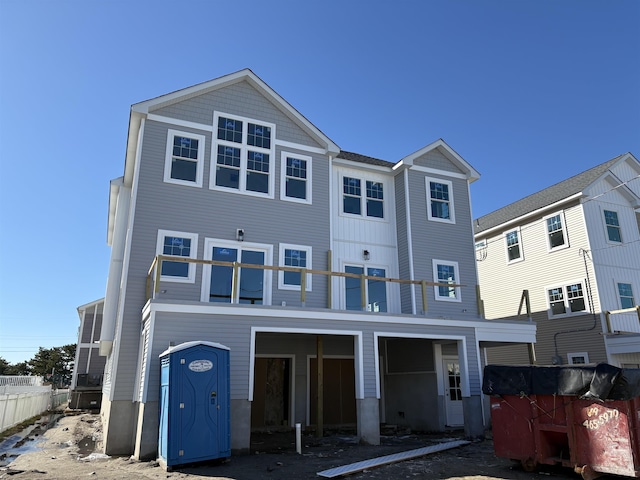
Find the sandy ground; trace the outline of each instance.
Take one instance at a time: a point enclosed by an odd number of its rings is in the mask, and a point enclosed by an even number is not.
[[[381,446],[360,446],[353,436],[336,434],[320,439],[310,436],[303,436],[303,455],[295,453],[295,439],[292,433],[256,434],[252,436],[252,455],[234,456],[228,461],[198,464],[167,472],[155,461],[143,462],[121,457],[105,458],[101,453],[102,428],[99,415],[85,413],[63,417],[39,439],[39,450],[21,455],[6,467],[0,468],[0,479],[84,479],[91,478],[111,480],[120,479],[185,479],[206,478],[224,480],[267,479],[319,479],[317,472],[354,462],[458,439],[462,437],[435,435],[404,435],[384,436]],[[580,480],[580,476],[568,469],[544,467],[533,473],[523,471],[520,465],[509,460],[494,457],[491,439],[482,441],[407,461],[363,471],[342,478],[355,480],[376,479],[380,480],[401,479],[466,480],[530,480],[547,478]],[[605,476],[601,480],[613,479],[617,477]]]

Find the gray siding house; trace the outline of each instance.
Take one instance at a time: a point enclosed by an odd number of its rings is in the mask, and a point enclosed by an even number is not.
[[[626,153],[479,218],[474,222],[480,284],[486,317],[490,319],[517,319],[524,290],[528,292],[531,318],[537,325],[536,357],[539,364],[609,363],[621,367],[640,368],[640,229],[640,163],[632,154]],[[527,349],[520,347],[501,347],[489,350],[488,357],[490,363],[528,363]],[[521,317],[526,315],[522,307]]]
[[[441,139],[398,161],[391,162],[343,151],[250,70],[242,71],[131,106],[124,174],[110,183],[108,242],[112,248],[99,350],[106,359],[102,405],[105,452],[147,458],[157,456],[160,354],[171,345],[197,340],[217,342],[230,348],[231,440],[233,453],[249,452],[252,429],[289,428],[298,422],[311,429],[332,425],[352,425],[363,442],[379,444],[381,424],[390,423],[428,431],[463,428],[468,436],[481,436],[486,421],[480,394],[484,346],[534,342],[536,326],[522,321],[487,321],[481,317],[477,300],[477,282],[469,186],[480,174]]]
[[[103,298],[76,308],[80,321],[75,360],[70,389],[69,407],[73,409],[99,409],[101,405],[103,376],[106,360],[104,356],[99,355],[99,342],[101,331],[104,303]]]

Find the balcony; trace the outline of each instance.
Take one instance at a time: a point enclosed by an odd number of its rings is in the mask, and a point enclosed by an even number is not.
[[[460,295],[461,290],[468,288],[464,285],[455,283],[438,283],[425,280],[414,280],[382,277],[375,275],[318,270],[295,267],[196,259],[163,255],[156,255],[148,271],[146,285],[146,295],[147,301],[157,298],[166,291],[167,286],[177,284],[172,281],[163,279],[162,273],[165,262],[199,265],[208,272],[199,277],[203,280],[210,274],[212,284],[224,283],[226,288],[224,292],[203,289],[197,278],[181,289],[188,297],[181,300],[238,304],[252,304],[256,305],[269,304],[271,299],[262,291],[262,280],[259,287],[253,290],[242,286],[242,271],[261,270],[265,272],[272,272],[272,280],[281,272],[291,272],[296,274],[297,283],[294,289],[279,293],[286,296],[287,300],[283,305],[301,308],[309,307],[309,296],[314,295],[314,308],[318,307],[318,291],[322,291],[321,308],[335,309],[336,304],[334,279],[343,279],[343,287],[351,291],[346,309],[373,312],[387,312],[386,304],[388,292],[395,291],[399,300],[400,286],[419,286],[418,303],[424,316],[428,311],[428,287],[441,287],[440,295]],[[314,292],[309,292],[307,288],[308,278],[313,282]],[[478,302],[478,290],[476,286],[474,296]],[[401,313],[398,305],[398,311],[390,311],[387,313]],[[328,264],[332,264],[330,251]],[[265,279],[267,275],[261,275],[259,279]],[[323,288],[315,288],[315,285],[323,285]],[[384,307],[378,300],[384,300]],[[382,283],[386,288],[379,288]],[[245,272],[245,278],[250,276]]]

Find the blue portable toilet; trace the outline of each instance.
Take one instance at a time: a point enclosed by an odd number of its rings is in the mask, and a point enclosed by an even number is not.
[[[231,453],[230,440],[230,377],[229,348],[218,343],[202,341],[192,341],[171,347],[160,355],[161,365],[160,388],[160,409],[158,454],[160,463],[166,470],[177,465],[229,457]]]

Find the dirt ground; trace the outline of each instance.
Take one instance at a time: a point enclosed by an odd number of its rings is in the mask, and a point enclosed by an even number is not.
[[[0,479],[81,479],[92,478],[109,480],[124,479],[188,479],[205,478],[223,480],[278,479],[319,479],[318,472],[359,461],[450,441],[462,439],[461,435],[405,434],[384,435],[380,446],[359,445],[354,436],[347,433],[329,433],[322,439],[307,434],[303,438],[302,456],[296,453],[294,433],[261,433],[252,435],[252,454],[232,457],[226,462],[212,462],[187,466],[167,473],[156,461],[143,462],[121,457],[107,457],[101,454],[102,429],[99,415],[84,413],[79,415],[68,415],[63,417],[40,438],[36,451],[20,455],[6,467],[0,468]],[[385,479],[474,480],[528,480],[554,478],[558,480],[568,479],[581,480],[580,476],[569,469],[543,466],[531,473],[524,471],[518,462],[494,457],[491,439],[487,439],[415,459],[367,470],[344,477],[352,480]],[[600,480],[607,480],[621,477],[603,476]]]

